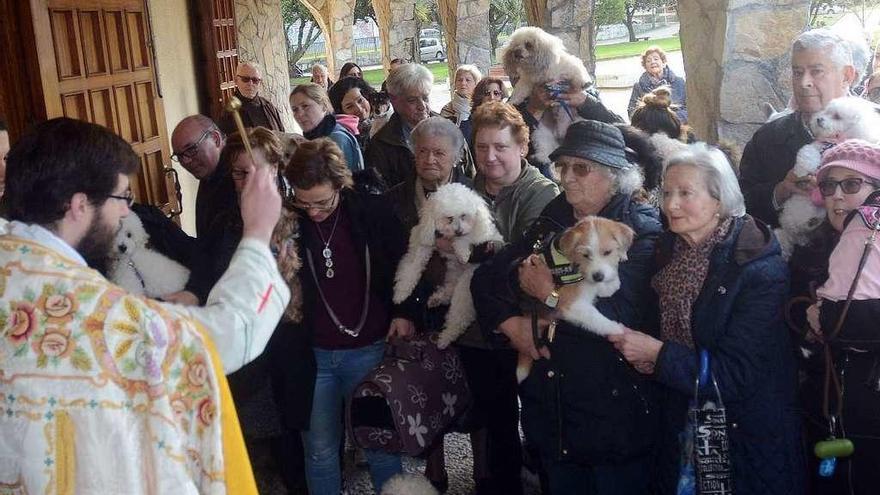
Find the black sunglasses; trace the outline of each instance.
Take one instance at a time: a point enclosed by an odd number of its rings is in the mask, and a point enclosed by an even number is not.
[[[876,185],[861,178],[849,178],[838,181],[830,180],[824,180],[819,183],[818,186],[821,195],[826,197],[834,195],[839,184],[844,194],[853,194],[858,193],[866,182],[873,187],[877,187]]]

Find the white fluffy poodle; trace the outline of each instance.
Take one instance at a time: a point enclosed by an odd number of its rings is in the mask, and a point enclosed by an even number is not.
[[[491,241],[502,241],[502,237],[495,226],[492,215],[485,201],[475,192],[461,184],[453,183],[442,186],[427,200],[420,213],[420,221],[411,231],[408,251],[399,264],[396,274],[393,301],[399,304],[410,296],[418,283],[427,264],[436,248],[436,240],[442,238],[451,241],[453,253],[439,252],[446,259],[446,271],[443,285],[439,286],[426,302],[430,308],[449,303],[444,329],[438,337],[438,346],[442,349],[458,338],[476,318],[470,291],[470,282],[477,265],[469,263],[473,247]]]
[[[857,97],[841,97],[832,101],[821,111],[811,117],[809,127],[814,137],[814,141],[802,147],[798,152],[793,172],[796,176],[806,178],[811,175],[815,175],[820,164],[823,152],[846,139],[861,139],[875,143],[880,142],[880,114],[876,105]],[[775,232],[780,242],[784,258],[788,259],[796,245],[803,245],[807,243],[811,232],[822,223],[826,215],[825,209],[813,202],[811,198],[801,195],[794,195],[783,204],[779,217],[780,227]]]
[[[387,481],[382,487],[380,495],[438,495],[438,492],[425,477],[414,473],[402,473],[394,476]]]
[[[501,53],[504,69],[509,77],[516,82],[509,102],[515,105],[520,103],[528,97],[535,85],[561,80],[566,81],[573,87],[582,88],[592,81],[581,60],[567,51],[561,39],[548,33],[537,27],[522,27],[514,31]]]
[[[132,293],[157,298],[183,290],[189,278],[189,270],[177,262],[149,248],[149,237],[138,215],[131,213],[124,218],[111,250],[108,279]]]

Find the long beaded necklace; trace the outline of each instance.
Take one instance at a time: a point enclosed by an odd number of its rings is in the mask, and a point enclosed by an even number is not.
[[[334,235],[340,217],[339,210],[339,205],[334,213],[336,216],[329,236],[325,242],[320,225],[316,222],[313,221],[322,243],[325,244],[322,253],[326,269],[325,274],[326,278],[330,279],[334,277],[335,273],[333,269],[334,263],[332,259],[333,252],[330,247],[330,243]]]

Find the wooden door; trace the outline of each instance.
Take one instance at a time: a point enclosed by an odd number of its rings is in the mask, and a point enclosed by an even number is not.
[[[194,31],[197,44],[197,64],[204,69],[203,75],[200,79],[200,94],[204,96],[201,103],[203,113],[217,120],[223,115],[225,103],[233,93],[235,86],[235,77],[238,59],[237,31],[234,0],[205,0],[193,3],[193,15]]]
[[[170,166],[170,156],[164,110],[155,66],[149,17],[144,0],[30,0],[47,118],[63,116],[84,120],[107,127],[127,140],[141,159],[141,167],[131,179],[131,188],[138,202],[156,205],[169,215],[179,214],[180,208],[176,178]]]

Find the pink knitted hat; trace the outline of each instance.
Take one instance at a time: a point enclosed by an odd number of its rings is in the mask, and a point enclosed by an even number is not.
[[[880,145],[857,139],[849,139],[827,150],[822,156],[822,161],[817,173],[817,180],[821,181],[828,172],[829,168],[835,166],[846,168],[862,174],[880,183]]]

